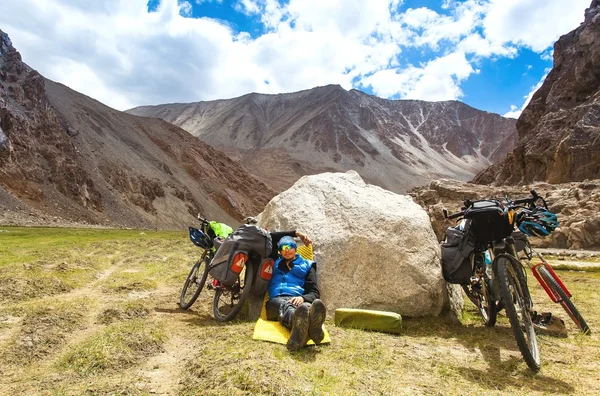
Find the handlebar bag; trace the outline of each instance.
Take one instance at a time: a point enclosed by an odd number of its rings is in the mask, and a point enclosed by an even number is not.
[[[526,247],[528,241],[527,237],[523,232],[519,231],[513,231],[511,235],[513,238],[515,243],[515,247],[518,253],[519,252],[524,251]]]
[[[511,235],[514,228],[514,215],[513,211],[508,209],[498,201],[494,200],[483,200],[473,202],[471,206],[465,211],[464,217],[471,220],[471,226],[470,230],[477,244],[501,240]]]
[[[449,227],[446,231],[446,236],[441,246],[441,261],[443,277],[448,283],[457,284],[469,284],[471,276],[473,272],[472,264],[470,258],[470,254],[474,249],[474,243],[467,229],[463,231],[453,227]]]

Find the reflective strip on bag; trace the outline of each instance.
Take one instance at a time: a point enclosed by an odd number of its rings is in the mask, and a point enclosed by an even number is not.
[[[234,257],[233,262],[231,267],[232,271],[238,274],[241,272],[244,267],[244,266],[248,259],[248,255],[240,252],[241,253],[237,253]]]
[[[267,259],[263,264],[261,269],[260,276],[263,279],[267,280],[271,280],[273,274],[273,270],[274,262],[272,259]]]

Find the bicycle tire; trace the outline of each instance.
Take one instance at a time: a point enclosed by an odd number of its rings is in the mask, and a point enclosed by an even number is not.
[[[234,285],[230,287],[223,286],[219,286],[216,290],[213,302],[213,312],[215,320],[219,322],[224,322],[229,321],[235,318],[242,308],[251,291],[254,278],[254,273],[253,266],[251,264],[244,266],[244,274],[240,273]],[[231,303],[226,303],[222,306],[220,306],[223,296],[227,299],[231,299]],[[241,283],[242,275],[244,278],[244,283],[242,287]]]
[[[526,363],[531,370],[535,372],[539,372],[541,365],[541,359],[535,331],[527,304],[521,290],[521,280],[517,278],[517,274],[514,268],[521,265],[519,261],[513,257],[507,254],[499,254],[494,260],[493,266],[498,283],[501,298],[505,306],[506,313],[509,319],[513,333],[519,349]]]
[[[569,316],[573,321],[585,335],[591,335],[591,331],[585,320],[566,293],[548,270],[542,266],[539,266],[538,272],[545,282],[549,289],[553,292],[555,296],[559,297],[559,302]]]
[[[483,287],[484,291],[481,293],[473,291],[472,286],[470,285],[462,285],[464,291],[473,304],[479,309],[483,323],[486,327],[492,327],[495,325],[497,317],[496,302],[492,300],[490,289],[490,281],[485,278]],[[483,302],[487,300],[487,304]]]
[[[208,274],[208,266],[206,265],[205,256],[203,255],[194,265],[190,271],[182,289],[180,297],[180,308],[187,310],[192,306],[200,294],[206,282]],[[185,298],[188,294],[188,290],[194,285],[196,286],[196,290],[193,291],[189,300]],[[199,273],[203,273],[199,279],[198,277]],[[200,269],[204,266],[204,270]]]

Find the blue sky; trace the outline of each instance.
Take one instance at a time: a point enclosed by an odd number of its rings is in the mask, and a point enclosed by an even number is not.
[[[8,33],[28,64],[46,76],[121,110],[139,105],[232,98],[251,92],[275,93],[292,92],[327,84],[337,84],[389,99],[460,100],[476,108],[516,118],[552,66],[552,46],[559,36],[575,28],[583,21],[585,9],[592,0],[368,0],[99,0],[88,2],[81,0],[1,0],[0,5],[0,29]]]

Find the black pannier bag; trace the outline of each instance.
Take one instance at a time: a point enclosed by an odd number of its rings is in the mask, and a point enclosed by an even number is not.
[[[226,286],[232,286],[236,281],[238,276],[248,262],[251,251],[265,258],[271,254],[272,246],[271,236],[268,231],[253,225],[242,225],[235,231],[225,239],[217,251],[211,263],[210,275]]]
[[[274,266],[274,260],[270,258],[263,258],[258,266],[257,266],[252,293],[257,296],[262,296],[266,293],[273,274]]]
[[[513,212],[504,207],[499,201],[493,200],[483,200],[474,202],[465,212],[464,218],[471,220],[471,227],[470,231],[475,239],[476,243],[486,243],[492,241],[496,241],[510,236],[514,228],[513,223],[514,219]]]
[[[446,236],[441,246],[441,260],[443,276],[448,283],[457,284],[469,284],[473,270],[470,258],[470,254],[474,249],[474,243],[468,232],[468,220],[466,233],[457,228],[449,227],[446,231]]]

